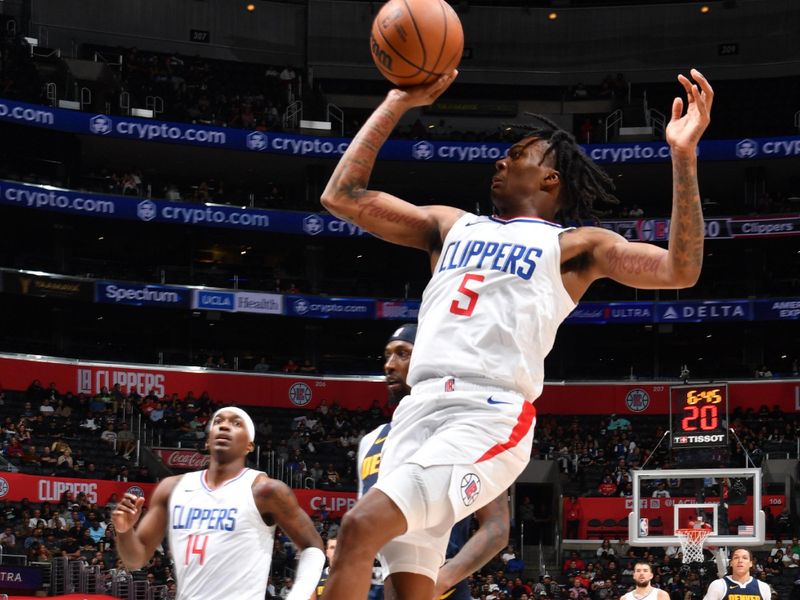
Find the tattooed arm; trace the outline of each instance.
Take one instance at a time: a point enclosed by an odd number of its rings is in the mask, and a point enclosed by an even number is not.
[[[432,253],[437,251],[451,225],[463,213],[459,209],[443,206],[419,207],[386,193],[367,189],[370,176],[380,149],[405,112],[412,108],[431,104],[447,89],[458,74],[454,71],[431,84],[409,88],[391,90],[386,98],[370,117],[358,133],[340,160],[321,198],[322,205],[333,214],[357,225],[363,229],[388,241],[425,250]]]
[[[591,281],[603,277],[608,277],[626,285],[639,288],[681,288],[693,286],[699,278],[703,258],[704,224],[697,178],[697,145],[710,120],[710,111],[713,98],[713,90],[705,78],[695,69],[691,73],[698,86],[693,85],[683,74],[678,77],[687,94],[687,112],[683,114],[683,99],[675,98],[672,109],[672,117],[666,132],[672,155],[673,185],[673,201],[668,249],[645,243],[630,243],[616,233],[596,228],[575,231],[574,241],[569,234],[562,236],[562,261],[566,262],[584,253],[589,257],[587,274],[577,295],[569,285],[569,277],[564,277],[573,298],[579,297]]]

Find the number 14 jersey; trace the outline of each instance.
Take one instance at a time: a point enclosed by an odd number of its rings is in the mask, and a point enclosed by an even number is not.
[[[419,324],[408,379],[410,385],[429,379],[451,376],[468,380],[485,381],[519,392],[531,402],[542,393],[544,377],[544,359],[552,348],[558,326],[576,306],[562,283],[559,237],[566,229],[542,219],[522,218],[507,220],[466,213],[453,225],[446,238],[431,279],[425,290],[419,315]]]
[[[168,538],[176,573],[179,600],[196,600],[214,598],[235,598],[239,600],[264,600],[272,555],[275,526],[266,526],[253,499],[252,484],[262,472],[246,468],[235,477],[212,491],[207,484],[206,470],[187,473],[175,484],[169,502]]]

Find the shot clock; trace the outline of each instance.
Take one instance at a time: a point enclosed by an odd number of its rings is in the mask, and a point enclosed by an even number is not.
[[[698,448],[721,447],[728,445],[728,395],[727,384],[705,384],[701,385],[692,385],[674,386],[670,388],[670,402],[671,446],[673,450]]]

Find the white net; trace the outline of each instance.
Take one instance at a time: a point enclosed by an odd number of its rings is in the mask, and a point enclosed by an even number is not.
[[[711,530],[703,529],[678,529],[675,533],[679,539],[683,556],[681,561],[685,564],[697,562],[703,562],[704,558],[703,553],[703,545],[707,537],[711,532]]]

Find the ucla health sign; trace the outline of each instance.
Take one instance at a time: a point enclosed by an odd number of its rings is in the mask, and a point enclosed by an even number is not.
[[[191,290],[187,288],[149,284],[141,284],[122,282],[108,282],[102,281],[95,284],[95,302],[136,306],[155,306],[181,308],[190,308]]]
[[[285,295],[286,315],[299,317],[314,318],[372,319],[376,318],[375,300],[366,298],[336,298],[316,296],[296,295]]]
[[[194,290],[192,301],[192,309],[228,311],[232,313],[235,309],[235,292],[203,290]]]

